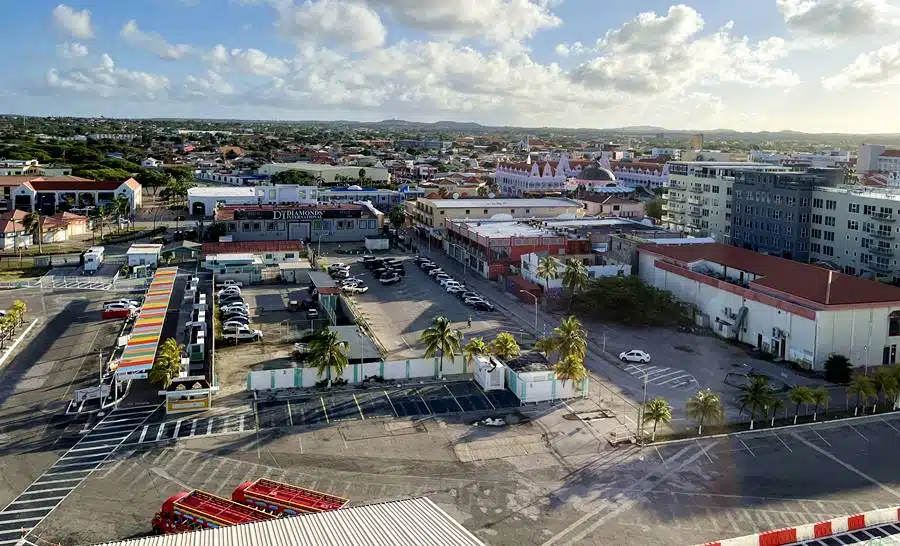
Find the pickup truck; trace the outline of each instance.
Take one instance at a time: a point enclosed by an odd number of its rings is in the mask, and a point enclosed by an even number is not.
[[[242,289],[243,283],[240,281],[238,281],[231,279],[216,284],[217,288],[224,288],[230,286],[235,286]]]
[[[256,329],[252,329],[247,326],[236,328],[227,328],[223,330],[223,338],[227,340],[234,340],[235,342],[249,340],[254,341],[262,339],[263,334],[261,330]]]

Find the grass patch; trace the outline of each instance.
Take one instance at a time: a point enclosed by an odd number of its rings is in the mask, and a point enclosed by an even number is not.
[[[24,279],[39,278],[48,272],[50,268],[48,267],[25,267],[23,268],[0,268],[0,281],[10,281]]]

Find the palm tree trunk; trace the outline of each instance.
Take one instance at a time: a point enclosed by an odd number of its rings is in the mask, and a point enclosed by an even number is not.
[[[651,437],[651,441],[655,441],[655,436],[657,428],[658,422],[659,421],[654,421],[654,424]]]
[[[774,422],[776,417],[776,413],[774,411],[771,418],[770,427],[774,427]]]
[[[439,359],[439,374],[438,378],[442,378],[443,376],[443,351],[442,349]]]
[[[751,432],[754,428],[754,421],[753,417],[751,417],[750,422],[750,426],[749,430],[751,430]]]

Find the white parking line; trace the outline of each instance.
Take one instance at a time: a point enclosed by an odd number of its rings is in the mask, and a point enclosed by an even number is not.
[[[756,457],[755,454],[743,440],[739,438],[740,443],[741,443],[746,450],[755,458]]]
[[[51,488],[43,489],[31,491],[30,488],[23,492],[20,496],[25,495],[36,494],[41,493],[61,491],[69,491],[73,490],[76,486],[67,486],[69,487]],[[84,478],[78,478],[80,480]]]
[[[74,448],[69,450],[70,453],[85,451],[91,451],[101,449],[108,449],[108,447],[116,444],[106,444],[108,445],[89,447],[74,449]],[[67,456],[69,458],[73,458],[68,456]]]
[[[786,442],[776,433],[773,433],[774,436],[779,439],[779,440],[785,447],[790,453],[793,453],[792,449],[788,446]]]
[[[868,438],[864,435],[857,429],[852,425],[847,425],[859,435],[867,442],[869,442]]]
[[[829,447],[833,447],[832,446],[819,432],[814,429],[812,429],[815,434]]]
[[[887,420],[882,417],[879,419],[892,429],[899,434],[900,434],[900,430],[899,430]]]
[[[655,376],[653,379],[654,383],[655,382],[666,377],[668,377],[674,375],[682,374],[684,373],[680,370],[675,370],[669,369],[667,372],[660,375]],[[655,383],[658,384],[660,383]]]
[[[245,429],[245,415],[241,414],[239,421],[239,432],[243,432]]]
[[[796,433],[791,433],[795,438],[806,445],[852,472],[863,478],[878,487],[896,497],[900,498],[900,492],[880,482],[874,478],[842,460],[828,451],[808,440]]]
[[[48,497],[44,497],[31,500],[17,500],[12,502],[7,506],[11,506],[16,504],[41,502],[48,501],[56,501],[61,500],[67,498],[64,494],[63,496]],[[4,513],[9,513],[5,511]]]
[[[141,433],[139,438],[138,443],[143,443],[149,427],[149,425],[145,425]]]
[[[166,423],[162,423],[160,426],[156,436],[156,441],[160,441],[161,437],[162,439],[163,432],[165,428]]]
[[[292,428],[294,426],[293,421],[291,408],[289,400],[288,402],[286,402],[287,411],[289,419],[289,423]]]
[[[666,384],[689,378],[693,379],[693,377],[687,374],[682,374],[684,375],[679,375],[673,378],[657,383],[655,383],[655,385],[660,386],[666,385]]]
[[[197,419],[193,419],[192,421],[190,433],[190,436],[194,436],[196,431],[197,423]]]
[[[659,378],[659,374],[664,374],[670,370],[672,369],[670,368],[659,368],[651,372],[647,372],[647,374],[648,378],[657,379]]]
[[[178,419],[175,425],[173,434],[173,438],[177,438],[179,433],[182,421],[182,419]]]
[[[395,417],[399,417],[399,415],[396,410],[392,401],[387,391],[383,391],[384,394],[388,401],[391,406],[392,410],[394,413]]]
[[[206,435],[212,434],[211,433],[213,427],[213,423],[214,417],[209,417],[208,420]]]

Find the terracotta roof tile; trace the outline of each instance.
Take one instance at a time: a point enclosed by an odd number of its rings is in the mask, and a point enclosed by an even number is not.
[[[835,272],[813,265],[762,254],[730,245],[713,243],[689,245],[641,245],[640,250],[651,252],[682,265],[704,260],[752,273],[761,276],[750,283],[751,288],[755,285],[773,290],[798,298],[824,305],[849,305],[900,302],[900,288],[875,281]],[[829,274],[832,275],[831,289],[826,301]]]
[[[881,153],[879,157],[900,157],[900,150],[894,149],[888,149]]]

